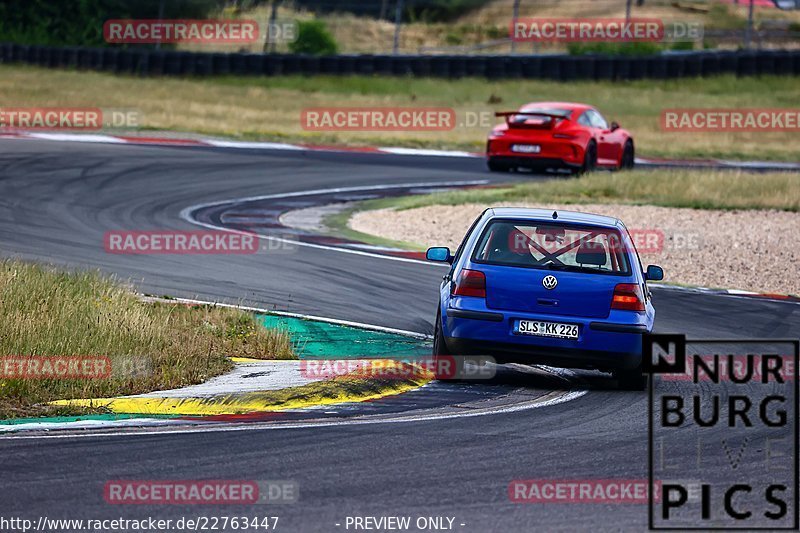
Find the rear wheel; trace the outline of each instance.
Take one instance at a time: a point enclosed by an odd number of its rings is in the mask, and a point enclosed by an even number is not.
[[[446,380],[455,381],[460,380],[464,373],[464,357],[452,356],[446,344],[443,332],[442,323],[441,310],[437,311],[433,348],[432,352],[434,365],[434,377],[439,380]]]
[[[493,158],[488,158],[487,162],[487,166],[491,172],[507,172],[511,170],[511,166],[506,163],[500,162]]]
[[[617,380],[618,386],[621,390],[634,391],[641,391],[645,389],[647,385],[647,376],[643,373],[641,365],[633,369],[627,369],[615,371],[614,376]]]
[[[629,170],[634,168],[635,162],[635,155],[633,142],[629,138],[625,144],[621,161],[619,169],[624,170]]]
[[[597,148],[595,142],[591,141],[588,145],[585,151],[583,163],[577,173],[579,174],[583,174],[594,171],[596,169],[597,161]]]
[[[450,351],[448,349],[445,341],[441,324],[442,322],[441,312],[440,309],[437,313],[434,331],[434,339],[432,355],[436,356],[439,355],[450,355]]]

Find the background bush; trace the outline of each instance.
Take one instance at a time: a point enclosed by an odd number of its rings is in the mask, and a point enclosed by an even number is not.
[[[319,55],[329,55],[337,53],[338,48],[335,40],[322,21],[316,20],[299,22],[297,39],[289,45],[290,50],[295,53],[299,53]]]

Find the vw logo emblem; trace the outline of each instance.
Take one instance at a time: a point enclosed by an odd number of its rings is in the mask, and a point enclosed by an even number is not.
[[[555,288],[557,286],[558,282],[555,276],[551,275],[548,275],[543,278],[542,283],[542,284],[546,289],[551,290]]]

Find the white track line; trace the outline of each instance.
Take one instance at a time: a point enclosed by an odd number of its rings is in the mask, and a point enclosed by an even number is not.
[[[193,205],[183,209],[179,214],[180,218],[192,224],[220,231],[242,234],[252,235],[252,233],[198,221],[192,214],[197,210],[221,205],[265,200],[340,193],[386,190],[401,188],[427,188],[455,186],[486,185],[489,180],[473,180],[471,181],[458,181],[418,183],[409,183],[323,189],[236,198]],[[287,243],[311,248],[329,250],[356,255],[364,256],[409,263],[422,264],[441,267],[441,264],[422,260],[374,253],[365,251],[298,241],[274,236],[264,235],[256,233],[257,238]]]

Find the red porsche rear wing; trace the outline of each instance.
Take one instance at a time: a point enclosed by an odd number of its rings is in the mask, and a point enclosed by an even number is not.
[[[567,118],[562,115],[544,112],[528,111],[530,112],[514,111],[507,112],[496,112],[495,117],[504,117],[509,128],[542,129],[552,129],[558,120],[564,120]],[[511,117],[541,117],[546,120],[535,122],[529,122],[528,120],[514,121],[510,121]]]

